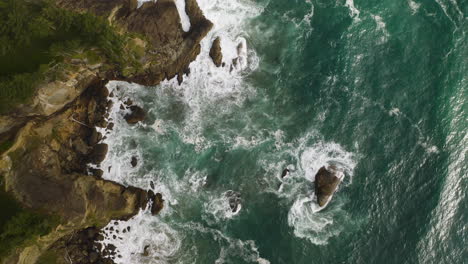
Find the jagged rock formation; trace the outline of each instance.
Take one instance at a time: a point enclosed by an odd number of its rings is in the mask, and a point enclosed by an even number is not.
[[[337,178],[334,168],[330,169],[323,167],[320,168],[315,177],[315,193],[317,197],[317,201],[318,205],[322,207],[326,205],[329,201],[336,190],[341,180],[338,176]]]
[[[129,124],[135,124],[145,119],[146,115],[145,111],[140,107],[136,105],[131,105],[129,108],[130,112],[124,116],[124,118],[127,122]]]
[[[106,123],[106,111],[110,104],[107,100],[108,92],[104,86],[109,79],[122,80],[148,85],[155,85],[166,78],[170,79],[177,75],[180,83],[184,74],[188,73],[188,66],[200,52],[200,42],[212,27],[212,23],[204,17],[195,0],[186,0],[186,10],[192,26],[188,32],[183,32],[175,3],[171,0],[159,0],[155,3],[150,1],[137,9],[137,0],[114,0],[110,1],[88,0],[55,0],[60,7],[82,12],[90,12],[106,18],[118,31],[134,33],[133,44],[143,50],[142,55],[139,59],[143,69],[138,71],[121,72],[104,61],[91,66],[86,60],[79,61],[74,60],[74,70],[63,72],[61,79],[52,79],[38,87],[31,104],[19,106],[7,115],[0,116],[0,142],[4,139],[14,139],[14,145],[0,155],[0,175],[4,180],[6,190],[25,206],[32,209],[60,216],[61,224],[56,230],[23,249],[19,248],[4,263],[35,263],[41,254],[47,250],[60,253],[70,245],[82,251],[88,251],[89,242],[64,243],[64,239],[80,233],[90,227],[101,228],[112,219],[125,219],[134,215],[151,200],[153,205],[151,211],[156,214],[163,208],[162,194],[150,192],[101,179],[103,171],[87,168],[87,163],[99,163],[104,159],[107,152],[107,145],[99,143],[103,136],[97,132],[96,127],[112,129],[112,124]],[[77,254],[74,264],[92,257]]]
[[[127,78],[116,75],[107,77],[111,79],[122,79],[146,85],[154,85],[165,79],[171,79],[177,75],[180,81],[184,73],[188,73],[188,66],[200,53],[200,42],[212,28],[212,23],[206,19],[195,0],[185,0],[186,4],[185,10],[190,20],[191,28],[187,33],[183,31],[177,9],[173,0],[159,0],[155,2],[145,2],[140,8],[136,8],[137,4],[135,0],[98,1],[92,0],[57,0],[58,4],[65,8],[81,11],[90,11],[98,15],[106,17],[114,25],[127,32],[133,32],[145,36],[145,40],[140,40],[141,44],[145,49],[145,55],[139,60],[145,69],[143,73]]]
[[[210,50],[209,54],[214,64],[218,67],[219,67],[222,65],[222,61],[223,55],[222,57],[222,52],[220,44],[220,39],[218,36],[213,42],[212,46]]]

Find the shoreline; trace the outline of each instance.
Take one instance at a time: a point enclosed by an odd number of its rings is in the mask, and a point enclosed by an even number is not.
[[[184,74],[188,74],[188,66],[200,53],[200,42],[212,27],[212,23],[204,17],[195,0],[186,0],[185,8],[191,23],[190,31],[183,33],[177,9],[173,1],[147,2],[137,9],[135,0],[122,0],[103,6],[98,4],[84,5],[84,1],[56,0],[58,7],[77,12],[90,12],[104,18],[126,32],[136,33],[143,37],[144,56],[140,57],[140,62],[146,69],[141,73],[132,74],[126,77],[117,71],[104,69],[105,62],[95,68],[86,61],[77,61],[78,65],[88,69],[83,77],[83,70],[67,75],[74,84],[67,87],[66,96],[56,99],[52,109],[48,100],[37,96],[52,95],[64,89],[53,80],[39,89],[34,98],[37,107],[19,106],[9,114],[0,116],[0,131],[3,143],[9,141],[13,142],[0,155],[0,173],[3,177],[4,189],[29,210],[59,217],[61,223],[45,236],[39,236],[26,244],[17,248],[1,263],[32,263],[52,259],[58,263],[66,263],[65,252],[68,258],[81,261],[112,263],[108,258],[104,259],[102,255],[91,242],[99,237],[99,230],[112,220],[128,219],[147,206],[148,202],[154,202],[152,210],[156,214],[163,207],[162,195],[102,179],[99,170],[95,170],[89,176],[88,163],[98,164],[103,161],[107,153],[107,145],[101,144],[102,136],[95,127],[113,129],[106,120],[111,102],[106,99],[109,95],[106,86],[108,80],[119,80],[147,85],[157,85],[160,81],[177,77],[180,84]],[[167,27],[161,31],[156,27],[147,27],[142,24],[152,22],[156,24],[165,21]],[[68,244],[64,242],[75,236],[82,236],[82,243]],[[150,55],[157,50],[168,52],[156,57]],[[165,35],[165,39],[154,39],[161,35]]]

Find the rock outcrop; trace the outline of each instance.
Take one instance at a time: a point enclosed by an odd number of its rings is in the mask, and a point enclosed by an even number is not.
[[[105,85],[109,79],[135,82],[145,85],[157,85],[161,80],[177,77],[180,83],[183,75],[189,73],[189,64],[200,54],[200,42],[212,27],[212,23],[205,18],[195,0],[186,0],[186,10],[192,26],[188,32],[183,32],[174,0],[161,0],[146,3],[137,9],[137,0],[115,0],[109,1],[87,0],[54,0],[59,7],[80,12],[90,12],[105,18],[120,32],[132,33],[132,43],[142,51],[139,61],[143,68],[136,71],[132,69],[119,70],[105,62],[91,65],[85,60],[73,60],[73,67],[63,72],[61,79],[50,79],[37,88],[31,104],[17,106],[7,115],[0,116],[0,142],[5,139],[13,141],[13,145],[0,155],[0,175],[3,179],[5,189],[27,208],[59,216],[62,223],[51,233],[38,239],[38,243],[17,249],[7,263],[34,263],[47,249],[56,252],[74,252],[73,263],[101,260],[90,248],[90,241],[96,238],[96,232],[87,233],[103,227],[112,219],[127,219],[152,202],[151,212],[156,215],[163,207],[162,194],[124,186],[101,178],[103,170],[88,168],[87,163],[101,163],[107,154],[107,145],[101,144],[102,136],[95,127],[111,129],[113,124],[106,121],[107,110],[112,102],[107,101],[108,92]],[[130,123],[140,122],[146,115],[141,108],[132,105],[130,114],[125,119]],[[73,237],[79,237],[81,241],[69,242]]]
[[[218,36],[213,42],[212,46],[210,50],[209,54],[214,64],[218,67],[220,67],[222,64],[222,57],[223,59],[222,52],[220,43],[220,39]]]
[[[225,194],[228,199],[229,206],[231,210],[232,213],[237,213],[241,204],[241,196],[239,192],[235,192],[235,191],[230,190],[225,193]]]
[[[124,116],[124,120],[125,119],[127,123],[132,125],[144,120],[146,116],[146,114],[144,110],[140,107],[136,105],[131,105],[129,108],[130,112]]]
[[[322,207],[326,205],[329,201],[336,190],[341,181],[341,178],[337,177],[335,169],[322,167],[319,170],[315,176],[315,192],[317,200],[318,205]]]

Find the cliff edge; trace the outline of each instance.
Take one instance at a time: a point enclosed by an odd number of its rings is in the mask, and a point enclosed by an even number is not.
[[[36,86],[33,96],[25,103],[16,105],[0,116],[0,144],[7,146],[0,150],[0,173],[3,189],[24,207],[34,211],[59,217],[60,223],[49,234],[38,237],[13,250],[3,263],[36,263],[45,255],[54,257],[54,263],[66,263],[64,252],[79,252],[71,260],[75,263],[97,263],[103,259],[95,256],[97,249],[88,246],[84,249],[73,243],[73,250],[65,238],[92,232],[88,239],[95,239],[99,229],[106,225],[111,219],[128,219],[147,206],[148,202],[155,198],[155,194],[137,188],[127,187],[101,178],[102,171],[90,169],[87,165],[91,163],[99,164],[105,157],[108,147],[100,142],[102,137],[95,127],[107,127],[107,110],[111,102],[107,100],[109,95],[105,86],[109,80],[123,80],[148,85],[155,85],[165,79],[177,77],[180,83],[184,74],[188,73],[189,64],[196,58],[200,51],[200,42],[212,27],[211,22],[204,17],[195,0],[186,0],[186,10],[192,26],[188,32],[183,32],[175,2],[171,0],[161,0],[145,3],[138,9],[136,0],[99,1],[95,0],[55,0],[56,8],[79,14],[90,14],[106,20],[114,31],[126,38],[124,48],[132,59],[118,65],[100,50],[91,48],[92,54],[79,48],[62,59],[57,75],[44,72],[47,77]],[[162,208],[162,199],[157,198],[154,203],[158,208]],[[88,254],[87,250],[93,251],[92,257]]]

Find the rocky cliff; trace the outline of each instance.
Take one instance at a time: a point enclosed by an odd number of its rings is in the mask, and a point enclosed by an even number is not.
[[[91,63],[89,59],[64,58],[72,66],[63,70],[60,78],[52,78],[38,86],[30,104],[19,105],[7,115],[0,116],[0,141],[10,140],[14,143],[0,155],[0,173],[4,183],[2,187],[24,206],[30,209],[61,217],[60,225],[51,233],[40,238],[31,245],[19,247],[4,263],[35,263],[44,252],[53,253],[57,263],[65,263],[64,252],[88,250],[79,247],[90,243],[73,244],[74,249],[68,248],[65,238],[81,234],[90,228],[101,228],[112,219],[125,219],[134,215],[152,199],[156,199],[157,212],[162,207],[162,197],[137,188],[123,186],[116,183],[101,179],[102,171],[89,169],[87,164],[101,162],[105,157],[108,147],[100,142],[102,136],[96,131],[96,127],[107,127],[106,112],[110,103],[105,85],[110,79],[131,81],[146,85],[155,85],[166,78],[178,77],[180,83],[189,66],[200,52],[200,42],[212,27],[211,22],[204,17],[195,0],[186,0],[186,11],[190,19],[191,27],[188,32],[183,32],[175,3],[171,0],[159,0],[155,3],[148,2],[137,8],[136,0],[115,0],[109,1],[87,0],[55,0],[58,7],[79,12],[89,12],[105,18],[122,34],[131,33],[133,48],[139,50],[138,62],[141,66],[138,70],[130,67],[119,69],[105,60]],[[98,263],[101,258],[79,253],[73,263]]]

